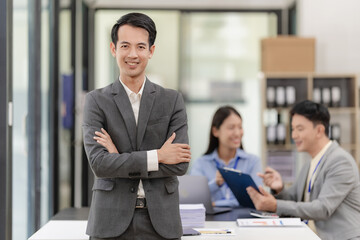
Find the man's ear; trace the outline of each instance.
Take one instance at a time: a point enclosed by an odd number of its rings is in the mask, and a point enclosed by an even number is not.
[[[154,53],[155,49],[155,45],[152,45],[149,50],[150,52],[149,59],[151,59]]]
[[[110,44],[110,50],[113,57],[116,57],[116,47],[114,43],[112,41]]]
[[[325,135],[325,126],[322,124],[317,124],[316,129],[317,127],[317,133],[320,135]]]

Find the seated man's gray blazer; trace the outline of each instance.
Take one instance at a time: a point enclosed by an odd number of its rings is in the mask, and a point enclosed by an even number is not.
[[[275,197],[281,200],[277,200],[277,214],[282,215],[292,216],[315,220],[316,229],[321,239],[328,240],[338,240],[355,238],[360,236],[360,193],[359,170],[352,156],[338,145],[338,143],[334,141],[324,154],[323,159],[318,167],[316,177],[310,195],[310,202],[302,202],[305,185],[310,165],[309,161],[302,169],[298,178],[290,189],[283,191]]]

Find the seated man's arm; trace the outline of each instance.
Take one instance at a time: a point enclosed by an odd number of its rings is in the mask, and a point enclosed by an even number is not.
[[[310,202],[297,202],[281,200],[277,200],[277,214],[282,215],[287,215],[299,217],[305,219],[320,220],[324,220],[330,217],[344,200],[352,189],[356,183],[356,177],[354,171],[356,171],[349,160],[342,160],[338,159],[337,161],[332,161],[331,168],[327,171],[325,180],[321,188],[318,198]]]

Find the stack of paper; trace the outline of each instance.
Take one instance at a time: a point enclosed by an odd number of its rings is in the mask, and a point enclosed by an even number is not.
[[[282,227],[287,226],[292,227],[303,226],[303,225],[300,218],[277,218],[269,219],[249,218],[245,218],[243,219],[237,219],[237,225],[240,227]]]
[[[180,214],[183,228],[200,228],[204,227],[205,223],[205,216],[206,216],[205,212],[205,208],[203,204],[180,204]]]

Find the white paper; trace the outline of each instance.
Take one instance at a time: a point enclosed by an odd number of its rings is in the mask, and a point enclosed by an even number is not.
[[[282,227],[291,226],[289,227],[303,226],[303,225],[300,218],[275,218],[269,219],[271,218],[266,219],[262,219],[256,218],[258,219],[250,218],[247,218],[243,219],[237,219],[237,225],[240,227]]]

